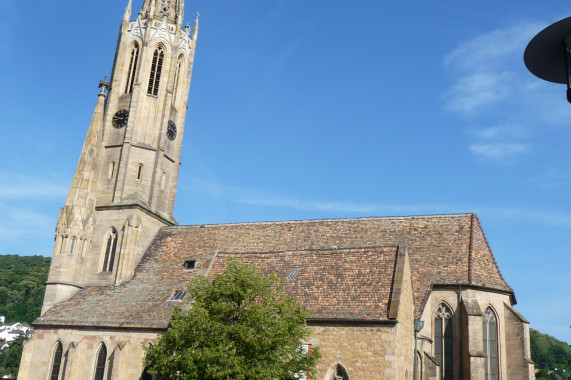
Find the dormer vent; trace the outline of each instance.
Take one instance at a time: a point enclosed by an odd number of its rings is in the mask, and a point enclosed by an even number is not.
[[[169,300],[170,301],[182,301],[182,299],[186,296],[188,292],[186,291],[178,290],[176,291],[175,291]]]
[[[196,260],[189,260],[184,262],[184,268],[186,271],[190,271],[195,269],[196,265]]]

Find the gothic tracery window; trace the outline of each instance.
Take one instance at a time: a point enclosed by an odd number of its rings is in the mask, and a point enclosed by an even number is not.
[[[453,380],[453,335],[452,312],[445,304],[440,304],[437,310],[434,319],[434,337],[435,357],[440,364],[441,378],[444,380]]]
[[[131,51],[131,54],[128,69],[126,85],[125,89],[125,93],[132,93],[137,69],[139,54],[139,46],[137,42],[135,42]]]
[[[99,350],[96,363],[95,370],[94,380],[102,380],[104,379],[105,369],[105,365],[107,357],[107,352],[105,344],[102,344]]]
[[[153,56],[147,94],[150,95],[157,96],[158,94],[159,87],[162,70],[165,52],[163,46],[159,45],[155,51]]]
[[[50,376],[50,380],[59,380],[60,376],[59,377],[61,364],[62,359],[63,349],[61,342],[58,342],[55,350],[53,359],[51,375]]]
[[[483,340],[484,348],[483,348],[485,360],[485,380],[498,380],[498,362],[497,331],[497,320],[495,314],[489,306],[482,316],[483,330]]]
[[[108,233],[107,238],[105,244],[105,252],[103,265],[102,272],[112,272],[113,270],[114,263],[116,251],[118,236],[116,229],[112,228],[110,232]]]

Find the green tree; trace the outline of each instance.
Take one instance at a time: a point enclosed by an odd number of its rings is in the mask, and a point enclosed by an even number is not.
[[[12,375],[16,376],[18,373],[23,347],[23,345],[27,338],[23,336],[19,336],[13,341],[9,343],[9,348],[0,351],[0,376],[8,375]]]
[[[243,264],[236,260],[229,260],[226,271],[210,280],[202,276],[190,283],[189,292],[193,300],[191,307],[184,311],[175,311],[170,328],[160,338],[156,346],[145,347],[146,352],[145,365],[160,378],[192,380],[196,379],[205,380],[231,379],[238,380],[291,380],[300,378],[300,372],[315,379],[315,366],[320,357],[319,349],[313,349],[309,354],[302,349],[301,341],[310,335],[305,321],[309,314],[292,298],[284,295],[282,282],[275,276],[264,276],[254,268]]]

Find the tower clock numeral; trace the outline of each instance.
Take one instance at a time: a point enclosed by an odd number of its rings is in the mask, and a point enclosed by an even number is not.
[[[129,116],[129,111],[125,109],[120,109],[122,110],[117,111],[113,117],[112,120],[112,124],[114,128],[119,129],[125,127],[127,124]]]

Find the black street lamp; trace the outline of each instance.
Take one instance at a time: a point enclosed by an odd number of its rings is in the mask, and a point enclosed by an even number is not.
[[[524,55],[524,62],[529,71],[536,76],[544,80],[567,85],[567,99],[571,104],[571,16],[553,24],[544,29],[540,32],[531,40],[526,48]]]

